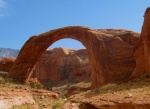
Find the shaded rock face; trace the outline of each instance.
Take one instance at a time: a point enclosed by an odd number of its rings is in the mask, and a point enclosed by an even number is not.
[[[0,71],[2,71],[9,72],[9,71],[11,68],[16,58],[15,58],[7,57],[9,58],[4,58],[0,59]]]
[[[109,29],[105,30],[97,30],[106,34],[110,34],[114,37],[110,38],[106,38],[104,42],[105,42],[106,49],[107,51],[108,59],[107,59],[111,76],[110,82],[126,82],[128,81],[130,76],[134,70],[135,66],[135,60],[133,55],[133,51],[134,47],[137,43],[140,34],[125,30],[120,30]]]
[[[71,26],[73,27],[66,27],[54,30],[41,34],[40,35],[31,37],[24,45],[21,50],[14,64],[9,73],[9,76],[21,82],[26,81],[29,79],[37,62],[44,51],[52,44],[58,40],[65,38],[71,38],[77,40],[83,44],[86,48],[89,57],[89,61],[91,70],[91,86],[94,87],[101,86],[107,83],[112,81],[121,80],[123,75],[124,76],[128,78],[132,72],[135,66],[135,63],[133,55],[133,48],[136,43],[138,39],[139,34],[130,31],[122,30],[114,30],[110,29],[104,30],[95,30],[85,27],[75,26]]]
[[[85,49],[77,50],[68,49],[62,48],[54,48],[54,49],[46,51],[43,53],[38,62],[36,65],[35,69],[34,69],[32,77],[34,78],[34,77],[38,78],[39,81],[48,86],[52,86],[54,85],[61,84],[69,82],[74,82],[89,81],[90,79],[90,73],[91,75],[90,67],[86,50]]]
[[[136,61],[136,68],[132,76],[132,77],[136,77],[137,75],[146,74],[150,73],[150,8],[147,8],[147,9],[144,16],[144,21],[141,34],[140,39],[137,44],[135,48],[134,53]]]

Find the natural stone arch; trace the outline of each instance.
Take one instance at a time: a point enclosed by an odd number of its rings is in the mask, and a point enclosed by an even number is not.
[[[100,37],[103,35],[96,31],[86,27],[74,26],[70,27],[66,27],[49,31],[44,33],[37,36],[32,36],[24,45],[20,51],[20,52],[9,73],[9,76],[21,82],[27,81],[31,74],[34,67],[42,53],[52,44],[58,40],[65,38],[71,38],[77,40],[83,44],[86,47],[88,54],[91,67],[92,74],[91,79],[91,86],[93,87],[100,86],[109,82],[110,78],[109,70],[107,60],[107,55],[105,47],[105,45],[102,38]]]

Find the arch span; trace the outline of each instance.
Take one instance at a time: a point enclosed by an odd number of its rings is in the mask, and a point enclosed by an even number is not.
[[[65,38],[71,38],[77,40],[83,44],[86,47],[88,54],[91,67],[92,74],[91,79],[91,86],[94,87],[100,86],[108,82],[109,82],[110,78],[109,70],[107,61],[107,56],[105,46],[101,37],[102,34],[96,31],[86,27],[74,26],[70,26],[72,27],[66,27],[49,31],[44,33],[37,36],[33,36],[30,38],[28,40],[24,45],[20,51],[20,52],[9,73],[9,76],[21,82],[23,82],[29,78],[31,74],[34,67],[42,53],[52,44],[58,40]]]

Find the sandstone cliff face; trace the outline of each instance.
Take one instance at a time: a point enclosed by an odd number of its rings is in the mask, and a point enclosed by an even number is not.
[[[135,48],[134,53],[136,61],[136,68],[132,76],[132,77],[136,77],[137,75],[146,74],[150,73],[150,8],[147,8],[147,9],[144,16],[144,21],[141,34],[140,39],[138,42],[138,43]]]
[[[36,65],[35,69],[34,69],[32,77],[34,77],[38,78],[38,80],[44,84],[53,86],[53,85],[66,83],[68,82],[72,82],[89,81],[90,79],[90,73],[91,75],[90,67],[86,50],[82,49],[80,50],[76,50],[61,48],[54,48],[54,49],[46,51],[43,53],[38,62]]]
[[[9,72],[9,71],[13,64],[16,58],[15,58],[7,57],[9,58],[4,58],[0,59],[0,71],[2,71]]]
[[[133,53],[134,46],[135,46],[139,38],[140,33],[137,33],[130,31],[118,29],[117,30],[113,29],[104,29],[106,30],[99,29],[98,31],[102,32],[106,34],[109,34],[113,37],[105,37],[104,41],[105,43],[106,51],[108,56],[107,60],[109,67],[111,78],[110,82],[124,82],[128,81],[130,76],[134,70],[135,66],[135,61]]]
[[[94,30],[86,27],[74,26],[72,27],[66,27],[54,30],[41,34],[40,35],[31,37],[25,44],[22,48],[12,68],[9,73],[9,76],[13,78],[23,82],[25,80],[27,81],[30,77],[37,62],[44,51],[52,44],[56,41],[63,38],[71,38],[80,41],[86,48],[88,54],[91,71],[91,86],[94,87],[101,86],[109,82],[116,81],[120,80],[127,81],[129,76],[131,75],[135,66],[135,62],[133,54],[133,48],[136,43],[138,39],[139,34],[131,31],[121,30],[114,30],[110,29],[104,30]],[[54,77],[56,76],[52,75],[50,75]]]

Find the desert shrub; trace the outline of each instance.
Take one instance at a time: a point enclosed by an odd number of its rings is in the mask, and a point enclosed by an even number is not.
[[[63,95],[60,97],[63,99],[67,99],[67,97]]]
[[[99,94],[100,93],[100,89],[98,88],[97,88],[94,90],[95,94]]]
[[[11,78],[5,78],[5,82],[13,83],[13,79]]]
[[[32,88],[34,88],[41,89],[45,87],[43,85],[39,83],[37,84],[31,83],[30,86]]]
[[[36,88],[36,85],[33,83],[31,83],[30,86],[32,88]]]
[[[78,100],[75,100],[71,102],[75,103],[80,103],[82,101]]]
[[[41,84],[36,84],[36,88],[39,89],[41,89],[45,87]]]
[[[1,76],[0,78],[0,84],[6,83],[5,82],[5,81]]]
[[[62,103],[57,102],[53,105],[53,109],[57,109],[62,107]]]

